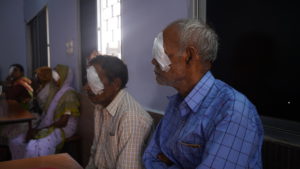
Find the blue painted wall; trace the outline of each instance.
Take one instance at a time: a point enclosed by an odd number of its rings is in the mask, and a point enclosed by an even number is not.
[[[80,55],[80,49],[79,26],[79,6],[78,0],[30,0],[23,0],[27,3],[24,3],[24,17],[26,21],[30,20],[41,10],[45,7],[49,8],[48,9],[49,21],[49,28],[50,50],[50,66],[53,67],[58,64],[64,64],[70,66],[75,74],[74,85],[77,89],[80,89],[81,83]],[[74,51],[71,55],[66,53],[66,43],[73,40],[73,47]]]
[[[1,0],[0,3],[0,80],[4,80],[8,73],[8,66],[15,63],[19,63],[23,65],[25,69],[27,65],[26,60],[25,30],[25,26],[23,4],[23,0]]]
[[[177,19],[188,17],[189,14],[188,9],[189,5],[188,1],[176,0],[131,0],[129,1],[123,0],[121,9],[122,35],[122,57],[128,66],[129,72],[129,77],[128,90],[145,108],[162,112],[165,108],[168,101],[166,96],[174,94],[176,92],[172,88],[160,86],[156,83],[155,76],[153,72],[153,65],[151,64],[152,56],[152,48],[154,37],[166,26],[171,22]]]
[[[27,53],[26,28],[26,23],[30,21],[35,16],[45,7],[48,7],[49,17],[49,28],[50,50],[50,66],[52,67],[59,63],[69,65],[73,70],[75,75],[74,86],[78,89],[80,88],[81,80],[80,60],[79,25],[79,8],[77,0],[2,0],[0,2],[0,45],[1,61],[0,65],[1,67],[0,71],[2,80],[4,79],[8,71],[7,69],[10,64],[17,62],[27,67],[26,58]],[[70,41],[73,41],[73,46],[74,52],[71,54],[67,54],[65,44]]]

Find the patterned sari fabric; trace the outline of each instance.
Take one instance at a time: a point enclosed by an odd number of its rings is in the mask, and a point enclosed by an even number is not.
[[[76,131],[79,114],[79,101],[78,96],[74,89],[70,87],[72,80],[73,76],[71,70],[66,66],[62,65],[58,65],[54,68],[58,73],[60,77],[58,84],[58,88],[53,84],[51,84],[50,91],[48,98],[46,102],[45,107],[46,113],[42,114],[41,118],[41,122],[35,127],[38,129],[42,129],[35,135],[34,139],[30,139],[28,143],[24,143],[26,135],[26,133],[20,135],[14,138],[9,141],[9,145],[12,155],[12,159],[17,159],[34,157],[47,155],[54,154],[57,148],[64,143],[65,138],[72,136]],[[61,118],[66,112],[70,112],[70,116],[67,124],[64,128],[46,127]]]

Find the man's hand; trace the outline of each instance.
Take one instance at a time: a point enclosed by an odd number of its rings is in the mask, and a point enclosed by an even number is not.
[[[161,161],[165,163],[165,164],[169,166],[173,164],[173,162],[166,157],[163,153],[159,153],[158,155],[157,153],[157,158]]]

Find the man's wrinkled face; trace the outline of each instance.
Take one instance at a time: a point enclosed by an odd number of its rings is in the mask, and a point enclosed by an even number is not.
[[[106,73],[102,68],[100,65],[96,64],[90,66],[93,66],[98,76],[94,78],[100,78],[96,81],[98,81],[99,79],[100,83],[98,82],[92,81],[88,79],[88,83],[85,87],[86,90],[89,98],[94,104],[99,104],[105,107],[109,105],[109,104],[113,99],[115,95],[117,90],[114,85],[112,85],[106,75]],[[103,87],[99,86],[97,87],[101,87],[97,89],[103,88],[101,91],[93,89],[91,88],[96,85],[103,85]],[[89,72],[91,71],[86,71]]]
[[[168,71],[163,71],[160,66],[158,62],[155,58],[153,59],[152,60],[152,64],[155,66],[154,71],[156,76],[156,80],[160,85],[175,86],[178,81],[182,80],[185,76],[186,63],[183,57],[181,56],[180,51],[179,37],[178,33],[177,28],[176,26],[170,26],[164,30],[163,35],[164,49],[165,53],[168,57],[171,63],[169,66],[170,67]]]

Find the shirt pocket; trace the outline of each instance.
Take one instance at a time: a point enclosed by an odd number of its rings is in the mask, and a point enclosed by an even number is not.
[[[200,144],[195,144],[187,143],[180,141],[179,142],[180,144],[191,148],[196,148],[194,149],[198,148],[202,148],[202,145]]]
[[[196,162],[195,161],[195,159],[200,160],[198,159],[202,159],[202,155],[204,150],[204,143],[203,139],[200,138],[199,135],[195,135],[191,134],[192,135],[187,136],[182,139],[178,140],[177,144],[179,151],[182,160],[186,160],[192,163]]]

